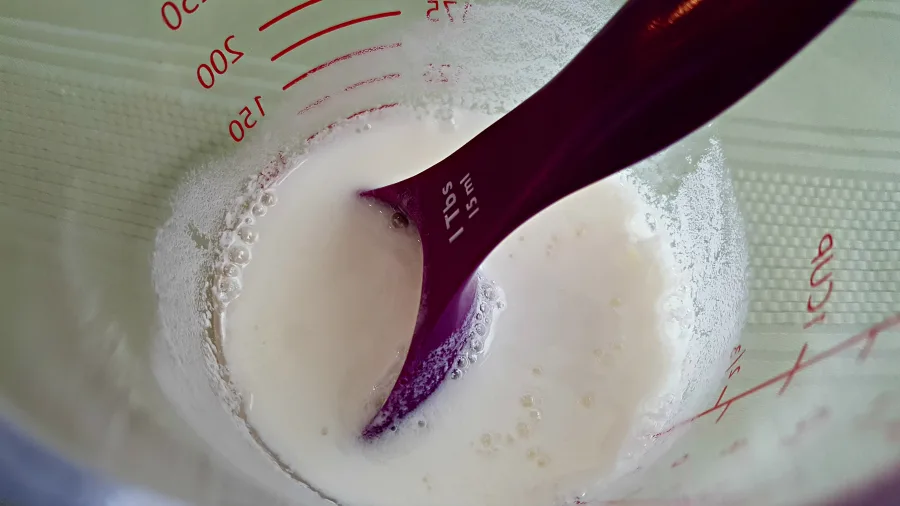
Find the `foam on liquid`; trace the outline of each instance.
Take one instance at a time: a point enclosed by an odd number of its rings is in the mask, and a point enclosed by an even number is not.
[[[359,431],[377,409],[377,394],[402,360],[416,317],[422,270],[421,250],[413,231],[391,228],[390,214],[355,197],[358,190],[397,181],[435,163],[487,126],[494,118],[456,112],[453,124],[432,118],[418,119],[407,113],[370,120],[372,129],[346,129],[311,151],[306,161],[277,187],[278,202],[255,220],[251,262],[243,268],[241,296],[228,306],[224,352],[232,380],[245,401],[246,418],[273,453],[315,489],[343,504],[372,506],[483,505],[551,506],[574,496],[613,470],[645,409],[660,392],[673,368],[661,302],[671,285],[658,239],[645,230],[645,210],[631,187],[616,176],[571,196],[532,220],[502,243],[482,268],[505,291],[506,310],[494,320],[490,345],[459,381],[448,381],[396,435],[370,446],[359,441]]]

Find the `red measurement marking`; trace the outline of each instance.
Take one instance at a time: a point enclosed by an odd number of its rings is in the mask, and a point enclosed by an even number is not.
[[[328,125],[321,131],[314,134],[310,135],[307,139],[308,142],[312,140],[324,132],[330,130],[336,126],[338,122],[335,122]]]
[[[228,70],[229,64],[229,60],[221,49],[214,49],[209,56],[209,64],[204,63],[198,66],[196,74],[198,81],[204,89],[209,89],[213,87],[215,83],[215,74],[222,75]],[[232,56],[230,63],[234,64],[244,56],[244,52],[238,51],[232,48],[230,43],[236,36],[230,35],[225,40],[223,45],[225,50]]]
[[[387,104],[372,108],[366,110],[360,111],[349,116],[346,119],[350,120],[365,114],[394,107],[400,104],[397,103],[390,103],[392,104]]]
[[[232,120],[229,125],[229,132],[232,138],[236,142],[241,142],[245,136],[245,126],[247,130],[254,128],[258,122],[257,120],[252,120],[250,119],[253,113],[249,106],[240,110],[239,113],[243,118],[243,123],[238,120]],[[256,107],[261,117],[266,115],[261,103],[261,95],[254,98]]]
[[[735,375],[741,371],[741,367],[737,364],[744,354],[746,350],[740,345],[734,347],[731,354],[733,361],[726,370],[728,374],[728,379],[731,379]],[[719,403],[726,393],[728,387],[726,384],[723,388],[717,400],[717,404]],[[717,424],[728,410],[728,405],[722,411],[716,421]]]
[[[261,32],[265,30],[280,21],[310,6],[320,2],[322,0],[309,0],[290,9],[282,13],[260,26],[258,30]]]
[[[340,29],[364,22],[390,17],[399,16],[402,11],[392,11],[388,12],[380,13],[349,20],[327,28],[300,40],[271,57],[273,63],[295,49],[315,39]]]
[[[440,20],[430,17],[432,13],[439,11],[439,0],[427,0],[427,3],[432,6],[431,8],[426,11],[426,18],[433,22],[437,22]],[[454,0],[444,0],[443,4],[447,13],[450,22],[454,22],[450,9],[450,5],[454,5],[458,2]]]
[[[343,91],[350,91],[364,85],[392,79],[400,78],[402,76],[396,73],[365,80],[346,87]],[[309,104],[299,111],[297,115],[303,114],[320,105],[331,98],[331,95],[326,95]]]
[[[833,289],[834,284],[832,279],[833,272],[829,271],[821,275],[819,273],[833,258],[833,254],[829,254],[835,245],[832,233],[826,233],[820,240],[818,247],[818,254],[810,263],[815,266],[810,276],[809,283],[810,288],[814,290],[827,282],[827,288],[820,302],[814,304],[813,300],[815,293],[811,293],[808,299],[807,308],[807,312],[811,314],[819,314],[803,325],[803,329],[807,329],[819,323],[825,322],[826,312],[821,310],[829,300]]]
[[[297,115],[303,114],[316,107],[320,105],[332,97],[326,95],[309,104],[299,111]]]
[[[804,343],[799,353],[794,365],[792,369],[788,371],[788,375],[786,378],[784,383],[778,393],[779,396],[783,395],[793,378],[800,369],[801,363],[802,365],[802,360],[808,348],[808,343]]]
[[[390,103],[357,112],[347,117],[346,116],[346,120],[351,120],[365,114],[394,107],[400,104],[398,103]],[[334,128],[338,123],[336,122],[328,125],[321,131],[314,134],[308,137],[306,141],[310,141],[321,134],[330,130]]]
[[[192,6],[189,6],[189,0],[181,0],[181,9],[174,1],[167,1],[162,4],[161,11],[161,15],[164,23],[170,30],[175,31],[179,29],[183,23],[183,11],[185,15],[192,14],[197,11],[201,3],[204,3],[208,0],[193,0]]]
[[[392,43],[392,44],[376,46],[352,52],[334,59],[318,66],[306,72],[283,86],[283,91],[285,91],[311,75],[320,71],[337,63],[348,60],[354,57],[363,55],[387,49],[402,47],[400,42]]]
[[[791,446],[796,444],[802,439],[803,435],[813,428],[819,426],[828,420],[831,414],[831,410],[826,406],[818,407],[815,412],[806,418],[798,422],[797,422],[794,434],[789,437],[782,439],[782,443],[786,446]]]
[[[430,21],[435,22],[439,22],[441,19],[437,17],[432,17],[432,15],[438,13],[440,10],[440,6],[442,3],[447,14],[447,18],[452,24],[455,20],[450,8],[451,5],[456,5],[458,2],[454,0],[426,0],[426,3],[431,7],[426,10],[425,17]],[[464,7],[462,19],[464,21],[471,5],[467,1]]]
[[[724,389],[714,406],[655,435],[657,437],[667,434],[678,428],[689,424],[722,409],[724,413],[733,404],[766,388],[789,378],[804,370],[853,347],[863,344],[858,356],[858,361],[863,361],[867,358],[877,339],[879,334],[900,324],[900,314],[896,314],[869,329],[859,333],[828,349],[813,356],[804,362],[797,362],[792,368],[769,379],[743,392],[723,401]]]
[[[161,13],[163,21],[170,30],[177,30],[182,24],[182,14],[176,5],[170,1],[166,1],[161,8]],[[176,21],[172,22],[170,12],[174,12]],[[167,13],[167,8],[169,9]]]
[[[284,156],[283,152],[278,152],[278,161],[272,161],[260,172],[259,177],[258,184],[261,189],[268,187],[272,182],[276,180],[283,171],[286,166],[287,162]]]
[[[734,454],[748,445],[748,441],[745,437],[737,440],[728,447],[720,452],[720,455],[725,456]]]
[[[725,394],[727,390],[727,386],[724,386],[716,402],[716,406],[720,406],[720,403]],[[726,413],[730,406],[729,402],[722,411],[716,421],[717,424]]]
[[[730,379],[736,374],[740,372],[741,367],[736,365],[741,358],[744,354],[746,350],[743,349],[742,346],[738,345],[733,350],[731,356],[734,359],[730,366],[727,369],[728,374],[728,379]],[[733,357],[737,354],[736,358]]]
[[[670,467],[673,469],[678,467],[686,463],[689,458],[689,454],[684,454],[683,456],[673,462]]]
[[[346,87],[343,91],[350,91],[364,85],[371,84],[387,80],[391,80],[396,79],[402,76],[398,73],[391,73],[383,76],[372,78],[362,81],[356,83]]]

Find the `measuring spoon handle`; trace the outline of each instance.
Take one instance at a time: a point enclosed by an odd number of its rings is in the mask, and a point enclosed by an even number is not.
[[[478,214],[465,222],[466,231],[448,248],[473,254],[460,270],[474,269],[504,237],[541,210],[565,196],[660,151],[715,117],[757,86],[836,19],[854,0],[630,0],[550,83],[434,168],[430,187],[441,188],[447,182],[476,190]],[[447,227],[445,245],[455,227]],[[430,214],[441,216],[440,209]],[[443,203],[442,196],[432,197]]]

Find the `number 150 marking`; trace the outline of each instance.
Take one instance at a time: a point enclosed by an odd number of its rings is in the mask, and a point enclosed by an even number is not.
[[[250,120],[252,113],[251,109],[249,107],[245,107],[239,111],[239,114],[243,115],[243,126],[239,120],[232,120],[229,125],[229,132],[232,138],[236,142],[241,142],[245,136],[245,126],[247,130],[254,128],[258,122],[257,120]],[[265,113],[261,103],[261,96],[257,96],[253,98],[261,116],[265,116]]]

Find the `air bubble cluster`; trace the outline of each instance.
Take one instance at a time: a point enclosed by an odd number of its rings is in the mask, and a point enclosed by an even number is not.
[[[449,373],[449,378],[454,380],[462,378],[466,371],[473,367],[487,351],[492,335],[492,324],[503,307],[503,293],[495,283],[479,276],[477,293],[474,305],[476,309],[470,320],[469,327],[465,331],[468,335],[466,344],[455,360],[454,366]]]
[[[238,230],[238,236],[244,243],[253,245],[252,244],[256,242],[258,238],[258,234],[254,228],[248,225],[244,225],[246,226],[241,226]]]
[[[265,215],[271,207],[277,203],[277,196],[272,189],[260,191],[255,183],[255,178],[246,184],[246,193],[239,203],[239,210],[226,216],[226,229],[220,234],[218,243],[221,250],[213,290],[216,299],[223,308],[233,301],[240,295],[242,288],[242,276],[244,268],[249,264],[252,258],[252,246],[259,240],[259,234],[254,226],[256,219]]]

